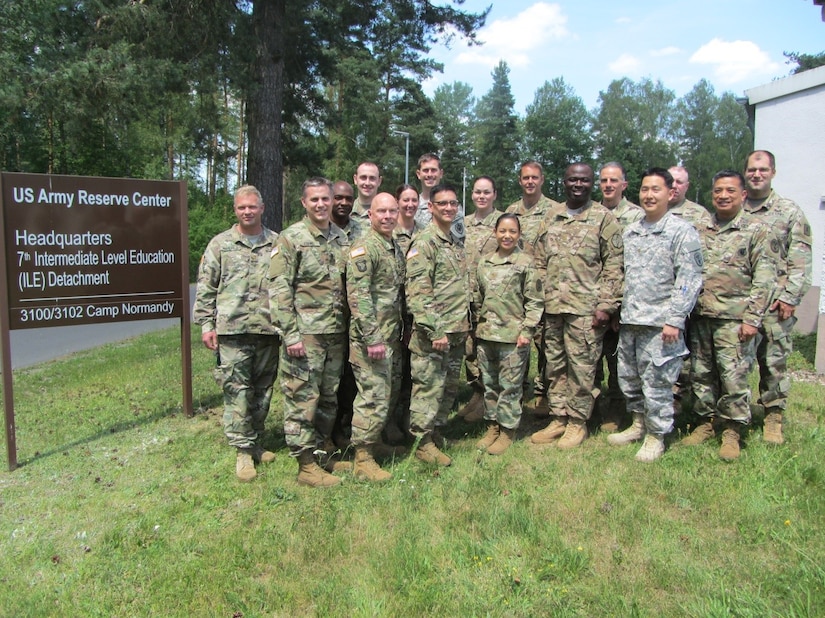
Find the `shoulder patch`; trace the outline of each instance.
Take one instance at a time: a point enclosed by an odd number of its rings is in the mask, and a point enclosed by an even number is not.
[[[407,261],[408,260],[418,255],[419,253],[418,249],[417,247],[413,247],[407,252],[406,257]]]
[[[693,252],[693,259],[697,266],[702,268],[704,264],[703,259],[703,255],[701,251],[697,251]]]
[[[360,260],[356,260],[355,264],[357,269],[360,273],[365,273],[367,270],[367,264],[365,259],[358,259]]]
[[[780,246],[779,241],[775,238],[774,238],[770,240],[770,247],[772,252],[776,253],[780,253]]]
[[[623,241],[621,233],[618,232],[613,234],[611,238],[611,244],[615,249],[619,249],[623,247]]]
[[[360,246],[351,250],[350,255],[352,258],[356,258],[360,256],[362,256],[366,254],[366,248],[362,246]]]
[[[811,228],[809,224],[805,223],[803,227],[803,232],[806,237],[810,237],[811,235]]]

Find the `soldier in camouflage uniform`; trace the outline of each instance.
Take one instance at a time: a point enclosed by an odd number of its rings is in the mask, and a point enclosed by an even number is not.
[[[512,444],[522,413],[523,378],[528,366],[531,341],[542,318],[544,303],[541,280],[534,269],[532,257],[518,249],[520,234],[519,218],[513,212],[498,216],[494,232],[497,243],[497,250],[482,256],[474,279],[472,310],[478,344],[478,362],[484,389],[483,414],[488,426],[487,432],[476,446],[492,455],[501,455]]]
[[[684,339],[685,320],[693,308],[702,285],[702,255],[698,234],[693,226],[668,212],[668,199],[672,191],[673,177],[663,168],[652,168],[642,173],[639,199],[645,214],[644,218],[627,226],[624,231],[624,291],[621,312],[621,325],[618,358],[619,383],[626,396],[628,410],[632,415],[632,425],[624,431],[608,436],[608,444],[623,445],[644,438],[644,443],[635,456],[638,461],[653,462],[664,453],[664,437],[673,427],[673,387],[688,351]]]
[[[261,441],[272,395],[272,386],[277,372],[279,337],[270,320],[270,304],[266,284],[270,254],[278,238],[277,234],[262,225],[264,206],[260,193],[255,187],[247,185],[237,189],[234,198],[234,211],[239,223],[211,240],[205,251],[200,265],[193,316],[194,321],[201,325],[203,343],[218,354],[220,377],[224,395],[223,428],[230,445],[237,449],[236,474],[243,481],[252,480],[256,475],[254,461],[274,461],[274,454],[263,449]]]
[[[534,160],[528,160],[521,164],[518,182],[522,189],[522,198],[507,207],[506,212],[518,215],[520,220],[521,234],[521,248],[531,256],[542,224],[548,212],[559,204],[543,195],[542,188],[545,179],[541,164]],[[545,417],[549,412],[547,397],[547,382],[544,353],[544,344],[543,323],[537,329],[534,343],[538,352],[537,373],[535,377],[533,390],[535,398],[530,405],[536,415]]]
[[[668,170],[674,180],[673,193],[668,204],[669,211],[673,214],[691,223],[698,231],[710,223],[712,217],[709,211],[699,204],[687,199],[686,196],[690,185],[688,172],[686,168],[682,166],[673,166]]]
[[[433,440],[435,428],[445,424],[457,392],[466,341],[470,328],[469,314],[470,298],[469,281],[463,242],[452,234],[451,226],[458,210],[458,202],[455,188],[449,185],[437,185],[431,192],[430,211],[433,219],[428,227],[414,238],[406,257],[406,297],[408,307],[413,317],[413,330],[410,342],[413,387],[412,392],[410,428],[412,434],[420,440],[415,456],[423,461],[449,466],[452,460],[438,448]]]
[[[356,186],[358,191],[358,198],[354,204],[353,212],[356,218],[368,228],[368,213],[371,203],[375,196],[382,182],[382,177],[378,165],[370,161],[364,161],[357,166],[356,171],[353,177],[353,182]]]
[[[373,481],[382,481],[391,478],[391,474],[381,469],[374,460],[374,447],[380,442],[381,433],[389,414],[397,406],[401,375],[401,349],[404,267],[404,259],[392,235],[397,222],[398,206],[393,196],[382,192],[373,199],[369,214],[371,229],[351,246],[347,271],[347,296],[351,313],[350,332],[350,362],[359,389],[355,399],[352,427],[352,444],[355,448],[354,474],[358,478]]]
[[[272,254],[270,270],[270,289],[273,321],[282,333],[283,347],[281,358],[281,385],[284,401],[284,431],[288,447],[299,463],[298,483],[314,486],[328,486],[338,484],[341,480],[318,467],[313,455],[315,450],[328,450],[336,412],[336,394],[341,376],[347,342],[344,280],[345,260],[349,247],[346,235],[329,220],[333,192],[331,182],[322,178],[312,178],[303,184],[301,202],[306,211],[306,217],[283,231]]]
[[[497,193],[494,180],[486,175],[475,179],[473,184],[472,199],[476,208],[474,214],[465,220],[466,227],[465,248],[472,292],[475,282],[475,275],[479,262],[483,256],[495,251],[497,246],[494,230],[497,219],[502,213],[494,208]],[[477,349],[475,333],[474,323],[466,345],[465,370],[468,383],[472,390],[472,396],[469,402],[456,413],[467,422],[477,422],[483,418],[484,408],[484,389],[481,382],[477,356]]]
[[[587,436],[586,421],[590,418],[599,389],[595,382],[596,367],[601,355],[603,336],[619,306],[623,280],[621,227],[609,210],[590,200],[595,175],[589,165],[578,163],[568,166],[564,175],[564,185],[567,196],[566,204],[555,208],[549,212],[535,245],[535,261],[544,282],[545,306],[544,329],[550,411],[553,419],[548,426],[531,437],[533,443],[551,443],[561,436],[557,447],[566,449],[578,446]]]
[[[617,362],[617,348],[619,340],[619,313],[613,316],[610,328],[606,331],[603,342],[602,358],[597,365],[595,384],[602,385],[604,378],[604,364],[607,363],[608,375],[608,389],[601,393],[597,401],[597,407],[601,421],[600,429],[604,432],[616,432],[624,422],[625,412],[625,401],[618,383]],[[612,212],[623,229],[630,224],[643,218],[645,213],[639,206],[627,200],[624,194],[628,184],[624,167],[618,162],[613,161],[605,164],[600,170],[599,183],[603,198],[602,205]]]
[[[795,310],[810,287],[812,278],[812,249],[811,228],[801,208],[794,202],[778,195],[772,188],[772,180],[776,172],[774,154],[760,149],[751,153],[747,158],[745,170],[747,197],[744,210],[767,224],[778,239],[780,257],[777,267],[778,280],[774,289],[769,310],[763,318],[756,355],[760,374],[759,390],[760,394],[759,402],[765,409],[763,437],[767,443],[783,444],[782,424],[790,387],[790,382],[787,376],[787,359],[792,351],[792,332],[796,321]]]
[[[714,421],[719,418],[724,425],[720,458],[729,461],[738,458],[740,453],[739,441],[741,428],[750,422],[748,377],[755,359],[756,337],[769,303],[776,278],[776,261],[778,257],[778,243],[767,226],[741,209],[746,196],[744,179],[739,172],[728,170],[717,173],[713,181],[713,200],[716,211],[711,224],[700,231],[704,262],[703,275],[704,285],[695,310],[691,333],[691,384],[695,411],[703,420],[682,443],[689,445],[699,444],[714,436]]]

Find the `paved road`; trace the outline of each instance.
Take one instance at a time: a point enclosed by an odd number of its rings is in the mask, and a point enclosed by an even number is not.
[[[180,318],[134,321],[114,323],[57,327],[11,331],[10,336],[12,363],[12,369],[25,367],[65,356],[72,353],[93,348],[108,343],[120,341],[153,331],[180,325]],[[195,287],[193,284],[190,288],[190,300],[194,303]]]

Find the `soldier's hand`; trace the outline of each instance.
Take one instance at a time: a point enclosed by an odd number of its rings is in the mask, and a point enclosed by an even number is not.
[[[778,311],[778,317],[780,321],[784,321],[788,319],[794,315],[796,307],[779,300],[777,300],[771,305],[770,310],[771,312]]]
[[[740,325],[738,335],[740,342],[745,342],[753,338],[758,332],[758,328],[748,324],[744,323]]]
[[[610,315],[602,310],[596,310],[593,317],[592,324],[592,328],[601,328],[609,325],[610,321]]]
[[[306,351],[304,346],[302,342],[297,343],[286,347],[286,352],[288,356],[293,357],[300,358],[306,356]]]
[[[367,345],[368,358],[375,360],[383,360],[386,356],[386,350],[385,346],[382,342],[381,344],[371,345]]]
[[[664,325],[662,332],[662,339],[664,344],[671,344],[675,343],[678,339],[680,329],[677,328],[670,325]]]
[[[517,339],[516,346],[519,348],[526,347],[524,346],[529,346],[531,342],[531,339],[523,336],[519,335]]]
[[[436,351],[443,352],[449,351],[450,346],[448,337],[444,335],[444,337],[437,339],[432,342],[432,346]]]
[[[217,335],[215,331],[209,331],[202,334],[202,341],[207,348],[211,350],[216,350],[218,346],[218,342]]]

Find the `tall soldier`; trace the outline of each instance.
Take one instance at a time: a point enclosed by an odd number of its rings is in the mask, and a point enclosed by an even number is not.
[[[218,354],[224,401],[223,429],[230,445],[237,449],[236,474],[241,481],[251,481],[256,475],[254,463],[274,461],[274,454],[263,449],[261,441],[272,395],[272,386],[277,372],[279,338],[270,320],[269,294],[265,284],[269,266],[269,257],[279,235],[262,225],[264,206],[260,192],[253,185],[239,187],[234,196],[234,209],[238,222],[230,229],[214,237],[207,246],[200,265],[193,315],[195,322],[201,325],[203,343]]]
[[[270,292],[272,300],[272,320],[282,333],[284,343],[281,358],[281,385],[284,401],[284,432],[291,455],[297,458],[299,465],[298,483],[315,487],[336,485],[342,480],[330,474],[316,464],[315,451],[328,456],[336,411],[336,398],[347,343],[344,282],[345,258],[349,246],[345,234],[329,220],[332,200],[332,183],[326,179],[316,177],[303,182],[301,202],[306,211],[305,218],[283,231],[272,254],[270,270]]]
[[[751,152],[746,161],[745,173],[747,196],[744,211],[767,223],[779,242],[778,278],[769,309],[763,319],[757,350],[757,358],[760,373],[759,400],[765,411],[763,438],[768,443],[781,444],[785,441],[782,432],[783,416],[786,409],[790,384],[787,375],[787,359],[792,350],[792,332],[796,320],[795,311],[812,282],[812,249],[811,228],[802,210],[796,203],[777,194],[772,188],[772,180],[776,173],[774,154],[764,150]]]

